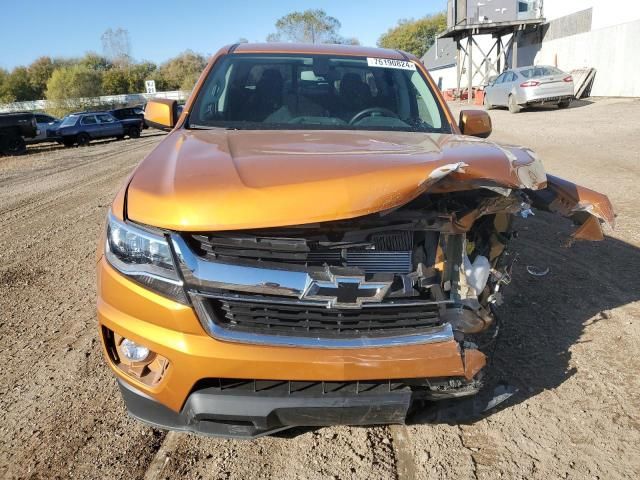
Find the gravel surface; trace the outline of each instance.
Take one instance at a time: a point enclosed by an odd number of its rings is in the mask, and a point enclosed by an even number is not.
[[[96,143],[86,148],[30,147],[28,156],[0,158],[0,473],[0,478],[289,478],[381,479],[394,478],[585,478],[589,479],[638,478],[640,474],[640,378],[637,374],[640,349],[640,224],[637,211],[640,198],[640,125],[637,119],[640,100],[606,99],[577,103],[568,110],[540,109],[513,115],[504,110],[492,110],[495,141],[527,145],[540,155],[549,171],[610,195],[618,214],[616,229],[602,243],[578,243],[569,248],[563,246],[570,224],[545,213],[519,222],[520,237],[512,245],[520,254],[501,314],[506,327],[495,354],[493,382],[504,381],[519,390],[507,403],[480,418],[451,421],[417,411],[408,426],[297,429],[254,441],[213,439],[153,430],[127,418],[115,381],[102,359],[96,328],[94,270],[96,241],[110,201],[128,173],[163,136],[149,131],[141,139]],[[550,268],[543,278],[527,275],[526,265]]]

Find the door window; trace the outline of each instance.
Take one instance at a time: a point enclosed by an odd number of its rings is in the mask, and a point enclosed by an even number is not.
[[[107,114],[101,114],[97,116],[100,123],[112,123],[114,122],[114,118],[111,115]]]
[[[513,73],[515,72],[505,72],[505,76],[503,80],[503,83],[510,83],[516,80],[516,75]]]
[[[84,116],[81,121],[82,125],[92,125],[97,124],[97,121],[95,116],[93,115],[87,115],[89,116]]]

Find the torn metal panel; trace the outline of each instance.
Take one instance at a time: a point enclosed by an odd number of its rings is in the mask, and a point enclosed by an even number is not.
[[[535,191],[531,190],[526,192],[533,201],[534,207],[556,213],[573,220],[575,224],[581,226],[573,233],[572,238],[597,241],[604,238],[602,223],[609,225],[612,229],[615,225],[615,214],[611,203],[607,197],[602,194],[555,176],[548,175],[547,188]]]
[[[465,167],[468,167],[469,165],[463,162],[456,162],[458,163],[447,164],[436,168],[430,172],[426,179],[421,185],[424,190],[428,190],[431,186],[440,181],[448,175],[452,174],[457,172],[462,174],[465,173]]]

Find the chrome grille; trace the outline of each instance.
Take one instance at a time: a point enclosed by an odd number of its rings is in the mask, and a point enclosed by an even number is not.
[[[392,232],[388,233],[373,235],[369,241],[356,244],[338,243],[332,244],[308,241],[303,238],[287,238],[265,237],[246,235],[242,236],[206,235],[191,235],[191,241],[204,256],[219,260],[232,260],[237,259],[249,261],[285,263],[306,266],[335,266],[360,268],[366,273],[390,273],[405,274],[413,271],[412,258],[413,232]]]
[[[357,310],[351,309],[327,308],[323,305],[302,302],[283,297],[221,295],[217,298],[208,298],[208,305],[214,322],[224,329],[260,334],[323,338],[339,337],[344,338],[368,336],[388,336],[415,333],[441,325],[438,303],[426,301],[406,302],[388,302],[367,306]]]

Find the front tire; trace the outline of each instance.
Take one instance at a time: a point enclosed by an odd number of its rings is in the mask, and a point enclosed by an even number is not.
[[[19,135],[11,135],[2,139],[0,137],[0,153],[8,155],[22,155],[26,153],[27,149],[25,141],[23,137]]]
[[[137,127],[131,127],[128,132],[128,136],[131,138],[139,138],[141,133],[139,128]]]
[[[77,137],[77,142],[79,146],[88,146],[90,142],[90,138],[88,134],[86,133],[79,133]]]
[[[494,108],[492,104],[488,101],[486,94],[486,92],[483,101],[483,103],[485,107],[486,110],[490,110]]]
[[[508,98],[508,106],[509,112],[513,114],[521,112],[521,108],[516,102],[515,98],[511,93]]]

